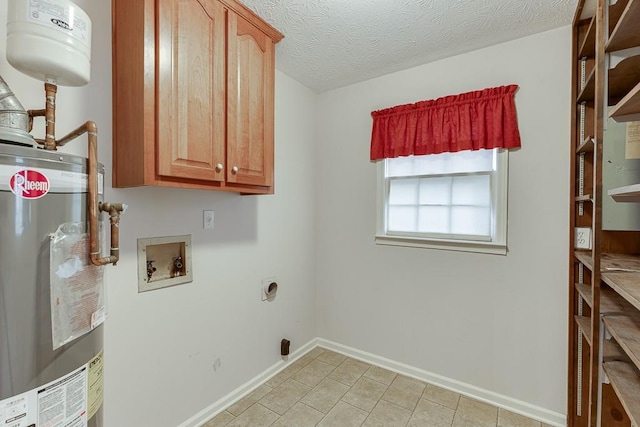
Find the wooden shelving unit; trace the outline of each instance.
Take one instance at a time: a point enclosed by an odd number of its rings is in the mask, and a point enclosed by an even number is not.
[[[618,121],[640,120],[640,0],[620,0],[610,5],[610,0],[579,0],[573,25],[573,72],[572,91],[574,102],[572,113],[572,172],[570,253],[571,265],[569,281],[570,299],[569,312],[570,332],[569,336],[568,427],[628,427],[640,425],[640,231],[603,231],[603,198],[613,197],[616,202],[640,202],[640,183],[612,189],[606,195],[603,188],[604,145],[612,142],[605,129],[608,115]],[[575,250],[575,227],[590,228],[592,237],[591,250]]]

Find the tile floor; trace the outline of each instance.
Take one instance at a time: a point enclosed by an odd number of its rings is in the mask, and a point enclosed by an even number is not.
[[[316,347],[251,393],[206,423],[203,427],[231,426],[235,427],[286,426],[296,427],[317,426],[333,426],[337,427],[368,426],[393,427],[397,426],[426,427],[454,426],[531,427],[548,427],[547,425],[452,392],[345,356],[320,347]]]

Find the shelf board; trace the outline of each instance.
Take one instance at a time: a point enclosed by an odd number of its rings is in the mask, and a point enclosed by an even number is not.
[[[613,362],[607,362],[602,365],[609,379],[614,390],[631,421],[633,425],[640,425],[640,399],[637,398],[640,396],[640,375],[634,366],[624,362],[617,361]]]
[[[593,136],[587,136],[581,143],[578,147],[576,151],[577,154],[591,152],[595,151],[594,150],[594,140]]]
[[[615,105],[640,82],[640,73],[637,71],[640,70],[640,55],[636,55],[624,59],[613,68],[608,71],[608,83],[609,105]]]
[[[593,57],[595,54],[596,25],[596,20],[594,16],[590,21],[585,37],[579,50],[579,58],[589,57]]]
[[[624,122],[640,120],[640,82],[635,87],[628,92],[626,96],[613,107],[609,113],[609,117],[613,118],[617,122]]]
[[[603,281],[609,285],[614,290],[637,309],[640,310],[640,273],[636,272],[603,272],[601,276]]]
[[[580,328],[585,338],[589,345],[591,345],[592,341],[592,334],[590,322],[591,319],[588,317],[575,315],[575,320],[577,324]]]
[[[618,344],[624,351],[639,370],[640,368],[640,319],[637,318],[638,313],[636,311],[636,318],[622,315],[603,316],[603,320],[606,328],[615,339]]]
[[[589,270],[592,270],[592,262],[591,253],[590,251],[582,250],[576,250],[574,256],[575,254],[576,259],[586,266]]]
[[[640,256],[625,254],[603,253],[601,257],[601,267],[604,273],[610,273],[616,270],[618,271],[622,270],[626,272],[636,273],[636,274],[640,273]],[[575,257],[591,271],[593,268],[591,252],[582,250],[583,251],[575,251]]]
[[[585,84],[579,94],[577,102],[580,104],[586,102],[594,100],[595,96],[595,73],[596,67],[593,68],[587,77]]]
[[[638,29],[638,22],[640,22],[640,0],[629,0],[627,5],[611,34],[611,35],[606,45],[605,50],[608,52],[616,51],[640,45],[640,32]]]
[[[640,184],[634,184],[632,185],[615,188],[608,190],[608,195],[612,197],[616,202],[640,202]]]
[[[606,287],[601,287],[600,294],[600,315],[608,315],[626,313],[633,309],[628,302],[624,300],[621,296],[611,289]],[[582,297],[585,302],[591,307],[593,307],[592,291],[590,285],[576,283],[575,285],[576,289]]]

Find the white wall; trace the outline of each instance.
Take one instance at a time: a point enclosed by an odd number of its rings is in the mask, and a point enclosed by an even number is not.
[[[318,120],[318,336],[563,414],[566,410],[567,256],[569,176],[570,92],[570,29],[562,28],[377,78],[320,95]],[[508,255],[502,256],[375,245],[376,203],[376,165],[368,161],[372,111],[396,105],[512,83],[520,85],[516,98],[523,147],[510,153]]]
[[[93,19],[92,80],[86,88],[59,88],[57,136],[61,136],[90,118],[99,125],[100,160],[106,166],[106,200],[126,202],[130,207],[120,222],[122,258],[117,267],[107,267],[108,311],[105,345],[106,371],[105,426],[176,426],[280,360],[280,339],[287,336],[292,342],[292,351],[316,337],[315,161],[316,139],[316,94],[279,72],[276,78],[276,194],[269,196],[250,196],[193,190],[146,188],[115,190],[111,188],[111,14],[109,1],[75,0]],[[192,234],[194,282],[185,285],[141,294],[137,294],[136,238],[179,234]],[[7,64],[4,53],[5,33],[2,29],[0,71],[26,108],[40,108],[45,104],[42,83],[18,73]],[[260,300],[260,279],[275,275],[280,283],[277,298],[272,303]],[[202,209],[214,209],[216,230],[202,230]],[[86,155],[86,139],[79,139],[63,150],[68,153]],[[6,12],[0,13],[0,28],[5,28]],[[216,372],[213,368],[218,358],[221,364]]]

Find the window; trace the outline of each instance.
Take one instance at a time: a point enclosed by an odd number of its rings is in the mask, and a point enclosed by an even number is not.
[[[422,247],[499,254],[506,254],[508,151],[501,149],[490,149],[428,155],[390,158],[379,161],[378,206],[378,228],[376,236],[376,244]]]

